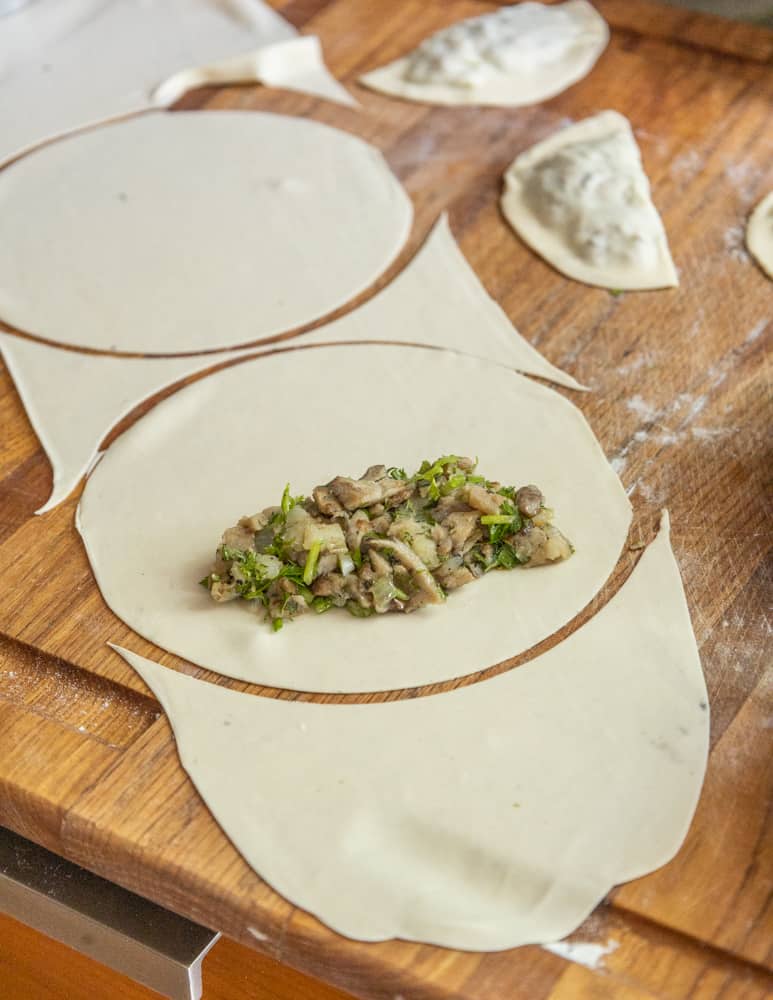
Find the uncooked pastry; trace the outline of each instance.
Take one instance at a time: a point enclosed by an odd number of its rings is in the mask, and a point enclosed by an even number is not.
[[[412,222],[412,204],[378,150],[352,135],[312,121],[265,112],[152,113],[60,139],[0,171],[0,318],[16,328],[57,342],[91,348],[153,354],[170,354],[247,344],[314,320],[345,303],[377,279],[404,245]]]
[[[36,513],[42,514],[66,498],[92,463],[107,432],[140,403],[168,385],[211,366],[248,354],[261,353],[255,349],[179,358],[117,358],[68,351],[0,332],[0,350],[54,471],[51,497]],[[301,344],[375,340],[428,344],[472,354],[574,389],[583,389],[571,376],[552,365],[516,331],[501,308],[489,297],[460,251],[450,231],[446,216],[442,216],[417,254],[396,279],[364,305],[303,337]]]
[[[518,156],[505,173],[501,205],[503,213],[518,235],[537,253],[564,274],[579,281],[616,290],[663,288],[679,284],[663,224],[651,199],[649,182],[642,166],[640,154],[628,120],[617,112],[606,111],[559,131]]]
[[[354,103],[348,93],[326,70],[315,38],[301,40],[292,26],[260,0],[43,0],[3,18],[0,30],[0,164],[49,138],[103,120],[174,103],[185,91],[203,84],[254,81],[301,90],[344,103]]]
[[[686,834],[699,796],[708,751],[709,717],[706,690],[677,565],[669,546],[667,521],[623,588],[589,623],[548,652],[521,667],[479,684],[430,697],[382,704],[328,705],[271,700],[228,690],[171,671],[126,650],[118,650],[157,695],[173,727],[181,762],[226,834],[255,871],[277,891],[342,934],[362,940],[400,938],[467,950],[493,950],[552,941],[574,930],[615,884],[645,875],[672,859]]]
[[[366,344],[303,348],[259,357],[224,370],[183,389],[160,404],[112,444],[87,481],[79,510],[79,525],[100,590],[111,609],[132,628],[160,646],[219,673],[277,687],[319,691],[369,691],[416,686],[468,674],[521,653],[565,624],[596,595],[616,564],[632,517],[627,496],[579,410],[556,392],[495,364],[430,348]],[[297,620],[275,635],[242,602],[217,606],[198,582],[206,573],[223,527],[278,500],[285,483],[304,493],[338,469],[358,475],[376,460],[413,469],[426,457],[450,452],[479,456],[481,469],[495,469],[502,482],[538,482],[577,551],[567,562],[520,574],[496,574],[449,597],[448,607],[430,608],[409,616],[387,615],[363,621],[341,613]]]
[[[254,351],[230,352],[167,359],[119,358],[68,351],[0,332],[0,352],[24,404],[27,414],[52,466],[53,480],[51,496],[35,513],[40,515],[56,506],[66,498],[97,457],[100,444],[110,430],[140,403],[165,387],[196,373]]]
[[[572,377],[549,362],[519,334],[497,302],[487,294],[475,272],[463,255],[451,232],[447,216],[443,213],[414,259],[383,291],[350,313],[303,336],[302,345],[352,341],[388,341],[441,347],[501,364],[575,390],[586,388]]]
[[[773,190],[759,202],[752,213],[747,224],[746,237],[746,243],[748,250],[768,277],[773,278]]]
[[[592,68],[610,39],[607,25],[591,4],[581,0],[570,0],[566,3],[549,6],[539,3],[525,2],[462,21],[431,36],[409,55],[364,75],[359,82],[372,89],[412,100],[443,105],[473,104],[477,105],[518,106],[535,104],[553,97],[584,77]]]

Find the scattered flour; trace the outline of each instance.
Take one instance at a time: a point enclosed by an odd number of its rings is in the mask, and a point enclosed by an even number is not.
[[[658,357],[654,352],[646,351],[636,355],[630,360],[621,365],[616,368],[616,373],[621,376],[625,376],[642,369],[652,369],[658,362]]]
[[[707,395],[702,395],[698,397],[691,403],[687,419],[689,421],[699,414],[705,407],[708,397]],[[720,383],[718,382],[713,384],[716,385]],[[721,382],[724,379],[720,379]]]
[[[663,504],[666,500],[666,492],[661,488],[653,486],[640,478],[635,485],[638,490],[645,501],[656,506]]]
[[[669,169],[670,175],[676,180],[686,183],[693,179],[703,166],[704,158],[696,149],[692,149],[672,160]]]
[[[759,196],[758,187],[762,172],[761,168],[753,164],[742,162],[732,162],[724,169],[724,175],[734,187],[738,195],[749,204]]]
[[[763,318],[750,330],[743,343],[747,344],[752,343],[758,339],[768,326],[770,321],[768,318]]]
[[[635,128],[634,131],[637,140],[644,140],[645,143],[650,143],[655,150],[659,153],[667,153],[669,148],[669,143],[662,137],[656,134],[641,128]]]
[[[751,259],[745,247],[745,228],[741,225],[737,224],[727,228],[724,233],[723,239],[724,249],[734,260],[745,263],[750,262]]]
[[[542,945],[544,949],[563,958],[592,970],[604,968],[604,957],[614,952],[619,946],[619,942],[611,938],[604,944],[584,942],[560,941]]]
[[[711,441],[723,438],[735,433],[736,428],[732,427],[714,428],[693,427],[691,430],[692,437],[699,441]]]
[[[642,420],[646,422],[651,422],[657,415],[657,410],[649,404],[639,395],[635,395],[628,400],[626,404],[627,408],[638,416]]]

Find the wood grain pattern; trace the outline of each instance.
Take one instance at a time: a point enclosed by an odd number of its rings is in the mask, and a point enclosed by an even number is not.
[[[0,915],[0,981],[3,987],[3,1000],[109,1000],[159,1000],[159,994],[59,943],[42,935],[7,917]],[[204,1000],[347,1000],[348,995],[302,975],[227,939],[221,938],[205,958],[202,969],[203,992]]]
[[[104,647],[111,639],[167,664],[239,689],[291,697],[214,677],[155,650],[109,614],[94,583],[73,524],[75,498],[38,520],[31,513],[46,498],[51,474],[6,373],[0,373],[0,561],[4,570],[0,604],[0,662],[0,821],[91,869],[360,997],[479,1000],[606,997],[753,998],[765,996],[773,930],[771,911],[770,629],[766,615],[770,582],[769,449],[771,285],[743,250],[742,229],[751,207],[772,186],[773,33],[639,2],[597,0],[613,28],[612,43],[589,78],[547,104],[521,110],[432,108],[383,97],[355,85],[358,73],[400,55],[437,27],[495,6],[475,0],[392,0],[295,0],[274,4],[304,31],[320,34],[330,68],[356,92],[362,108],[356,112],[300,95],[248,87],[198,91],[184,98],[183,107],[258,108],[309,116],[359,134],[380,147],[415,201],[416,221],[408,247],[376,288],[404,266],[441,210],[448,209],[453,230],[471,264],[522,333],[548,357],[594,389],[578,401],[630,492],[635,509],[631,545],[650,538],[663,504],[672,512],[673,534],[712,701],[712,750],[706,785],[688,841],[672,865],[617,890],[574,938],[617,946],[594,971],[533,947],[483,957],[392,941],[370,946],[344,940],[279,898],[249,869],[220,831],[179,767],[167,722],[130,668]],[[562,125],[610,106],[629,116],[634,127],[681,278],[678,290],[615,296],[564,279],[522,245],[500,217],[497,203],[502,172],[517,153]],[[636,560],[628,551],[608,590],[614,591]]]

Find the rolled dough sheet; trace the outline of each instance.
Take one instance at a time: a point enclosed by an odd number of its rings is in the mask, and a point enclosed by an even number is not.
[[[204,84],[253,81],[300,90],[343,103],[354,103],[349,93],[326,71],[316,38],[301,40],[292,26],[260,0],[45,0],[32,3],[3,18],[0,34],[0,164],[47,139],[99,121],[174,103],[185,91]]]
[[[634,290],[670,287],[679,284],[663,224],[651,199],[649,182],[643,169],[640,155],[629,121],[617,112],[606,111],[563,129],[518,156],[505,173],[501,208],[507,220],[522,240],[560,272],[579,281],[616,290]]]
[[[391,341],[440,347],[488,360],[575,390],[585,388],[570,375],[548,362],[513,326],[501,307],[488,294],[462,253],[451,232],[447,216],[442,214],[425,243],[411,262],[383,291],[350,313],[303,336],[300,342],[303,346],[320,343],[354,341]]]
[[[412,203],[376,148],[349,134],[309,120],[267,113],[225,111],[143,115],[59,140],[8,166],[0,175],[0,318],[20,330],[73,346],[151,354],[171,354],[237,346],[269,337],[314,320],[344,304],[377,279],[405,244],[412,222]]]
[[[165,649],[225,675],[293,690],[356,692],[411,687],[466,675],[517,655],[559,629],[593,598],[614,568],[627,535],[631,514],[626,494],[579,410],[556,392],[495,364],[429,348],[375,345],[335,345],[266,355],[216,373],[162,402],[113,443],[86,483],[77,520],[99,588],[111,609],[134,630]],[[507,483],[537,482],[557,513],[556,522],[576,546],[576,554],[560,566],[492,574],[452,595],[446,604],[408,616],[386,615],[362,621],[344,612],[305,616],[275,635],[242,601],[217,606],[197,583],[207,571],[223,530],[241,516],[277,502],[285,483],[303,494],[338,473],[359,475],[375,461],[415,468],[423,458],[452,451],[479,456],[481,469]]]
[[[747,224],[746,237],[746,243],[748,250],[768,277],[773,278],[773,190],[761,200],[752,213]]]
[[[119,358],[68,351],[0,332],[0,352],[23,402],[28,416],[53,468],[52,492],[45,504],[34,513],[41,514],[55,507],[67,497],[98,456],[100,444],[111,429],[140,403],[165,387],[205,369],[254,351],[230,352],[167,359]]]
[[[400,938],[467,950],[495,950],[557,940],[574,930],[615,884],[639,877],[668,862],[681,846],[696,806],[706,766],[709,729],[707,694],[667,522],[623,587],[595,618],[553,649],[520,667],[479,684],[430,697],[381,704],[329,705],[271,700],[217,687],[170,670],[126,650],[117,649],[156,694],[172,725],[181,762],[225,833],[254,870],[279,893],[343,935],[367,941]]]
[[[246,354],[260,353],[254,349],[171,359],[99,356],[68,351],[0,332],[0,349],[31,421],[53,467],[53,489],[48,501],[36,513],[44,513],[66,498],[96,458],[99,446],[110,429],[144,400],[184,377]],[[375,340],[426,344],[472,354],[575,389],[583,388],[569,375],[552,365],[517,332],[499,306],[489,297],[459,249],[443,215],[416,256],[393,282],[363,306],[303,337],[299,344]]]
[[[432,36],[417,51],[362,76],[359,82],[371,89],[410,100],[442,105],[522,106],[535,104],[559,94],[589,73],[608,43],[609,31],[605,21],[586,0],[570,0],[566,3],[548,6],[537,3],[522,3],[458,23]],[[419,82],[411,78],[415,74],[417,53],[420,57],[426,51],[426,67],[435,67],[427,79]]]

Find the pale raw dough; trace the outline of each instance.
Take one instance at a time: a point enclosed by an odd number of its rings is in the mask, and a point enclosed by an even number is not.
[[[253,52],[223,60],[216,64],[182,71],[163,83],[153,94],[153,107],[166,107],[171,105],[191,89],[205,85],[225,85],[254,80],[265,85],[306,93],[351,106],[358,106],[353,98],[332,76],[325,66],[320,41],[316,36],[295,37],[263,47]]]
[[[649,182],[642,166],[640,154],[628,120],[617,112],[607,111],[563,129],[518,156],[505,173],[501,208],[516,233],[534,250],[563,274],[582,282],[616,290],[655,289],[679,284],[661,219],[651,199]]]
[[[467,950],[494,950],[555,940],[573,931],[615,884],[642,876],[672,859],[686,835],[699,795],[707,759],[709,728],[707,694],[677,565],[670,549],[667,522],[619,593],[590,622],[559,645],[525,665],[477,685],[426,698],[365,705],[325,705],[272,700],[227,690],[171,671],[126,650],[118,650],[157,695],[172,724],[181,761],[218,823],[254,870],[279,893],[342,934],[361,940],[400,938]],[[416,652],[407,640],[403,656]]]
[[[67,497],[93,461],[105,434],[140,402],[185,376],[256,350],[167,359],[118,358],[68,351],[0,332],[0,349],[31,421],[54,469],[51,497],[36,513],[46,512]],[[364,305],[303,337],[301,344],[375,340],[426,344],[472,354],[574,389],[583,389],[571,376],[552,365],[516,331],[500,307],[487,294],[453,239],[446,216],[442,216],[419,252],[394,281]]]
[[[603,19],[586,0],[570,0],[566,3],[548,6],[531,2],[521,3],[460,22],[433,35],[411,54],[362,76],[360,82],[371,89],[411,100],[443,105],[466,105],[521,106],[535,104],[553,97],[581,79],[590,71],[608,43],[609,30]]]
[[[268,113],[223,111],[145,115],[61,139],[8,166],[0,174],[0,318],[19,329],[63,344],[156,355],[244,345],[312,321],[348,301],[378,278],[402,248],[412,222],[412,204],[378,150],[352,135],[312,121]]]
[[[0,332],[0,352],[24,404],[27,414],[52,466],[53,482],[50,498],[34,513],[41,514],[56,506],[66,498],[97,457],[100,444],[110,430],[140,403],[165,387],[197,372],[244,354],[253,354],[254,350],[165,359],[119,358],[68,351]]]
[[[326,71],[316,38],[300,40],[294,28],[261,0],[38,0],[3,18],[0,28],[0,165],[34,145],[68,131],[114,117],[173,103],[187,90],[204,84],[255,81],[304,91],[344,103],[353,104],[350,94]]]
[[[748,250],[768,277],[773,278],[773,190],[761,200],[755,208],[748,221],[746,233],[746,243]]]
[[[266,355],[218,372],[163,401],[115,442],[88,478],[79,509],[79,526],[100,590],[111,609],[132,628],[163,648],[225,675],[279,687],[319,691],[368,691],[415,686],[469,674],[522,652],[563,626],[595,596],[615,566],[628,531],[632,511],[626,494],[579,410],[556,392],[497,365],[449,352],[405,346],[336,345]],[[285,483],[302,493],[340,473],[359,475],[375,461],[416,469],[423,458],[451,452],[478,456],[484,473],[513,484],[538,483],[556,512],[555,522],[576,545],[576,555],[560,565],[491,575],[454,593],[445,604],[409,616],[385,615],[363,621],[344,612],[304,616],[275,635],[243,601],[217,606],[197,583],[205,575],[223,530],[241,516],[277,502]]]
[[[423,246],[408,266],[380,293],[350,313],[303,336],[302,345],[321,343],[355,341],[391,341],[441,347],[501,364],[575,390],[585,388],[570,375],[550,363],[518,333],[500,306],[486,292],[476,274],[461,252],[450,230],[447,216],[442,214]]]

